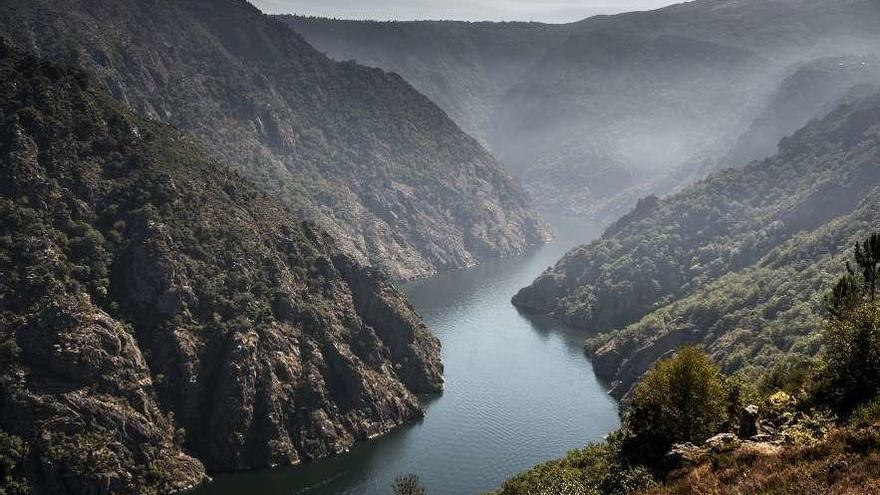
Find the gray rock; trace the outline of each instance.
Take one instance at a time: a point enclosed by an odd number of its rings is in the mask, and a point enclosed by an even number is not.
[[[741,443],[741,441],[737,435],[732,433],[721,433],[710,438],[704,443],[703,447],[713,453],[718,453],[729,452],[736,449]]]
[[[741,410],[738,434],[740,438],[750,438],[758,433],[758,427],[757,422],[759,418],[759,408],[755,405],[748,405]]]

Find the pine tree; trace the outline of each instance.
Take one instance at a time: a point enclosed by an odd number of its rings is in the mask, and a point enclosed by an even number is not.
[[[880,233],[872,233],[861,245],[857,243],[855,247],[855,259],[857,263],[862,270],[865,285],[865,289],[868,299],[873,302],[875,298],[878,273],[878,267],[880,267]]]

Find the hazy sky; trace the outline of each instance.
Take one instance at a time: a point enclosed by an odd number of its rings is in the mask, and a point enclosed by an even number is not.
[[[452,0],[250,0],[266,13],[288,13],[341,18],[386,20],[391,19],[407,20],[418,19],[495,20],[530,20],[546,22],[571,22],[593,15],[656,8],[683,0]]]

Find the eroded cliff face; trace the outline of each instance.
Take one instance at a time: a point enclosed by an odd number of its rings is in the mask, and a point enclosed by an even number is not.
[[[4,48],[0,50],[0,287],[0,432],[23,439],[29,450],[15,471],[37,493],[167,493],[200,483],[208,473],[295,463],[340,452],[358,440],[379,435],[423,413],[416,394],[440,392],[443,386],[440,347],[403,295],[375,269],[364,266],[336,247],[332,237],[313,224],[293,219],[287,210],[202,152],[200,145],[168,127],[141,119],[116,105],[86,76]]]
[[[292,30],[241,0],[64,0],[4,1],[0,32],[21,48],[86,69],[118,100],[150,119],[169,123],[201,139],[210,154],[221,159],[291,209],[316,222],[334,236],[341,250],[399,280],[425,276],[437,271],[473,265],[485,259],[518,254],[549,237],[525,192],[476,141],[465,134],[437,107],[396,75],[350,63],[336,63],[317,51]]]

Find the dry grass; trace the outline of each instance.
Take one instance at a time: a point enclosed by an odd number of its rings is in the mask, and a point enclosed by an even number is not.
[[[858,430],[843,429],[832,431],[825,440],[811,446],[789,447],[776,452],[745,448],[726,456],[718,457],[659,488],[649,491],[647,495],[822,495],[855,495],[880,494],[880,428],[872,427]]]

